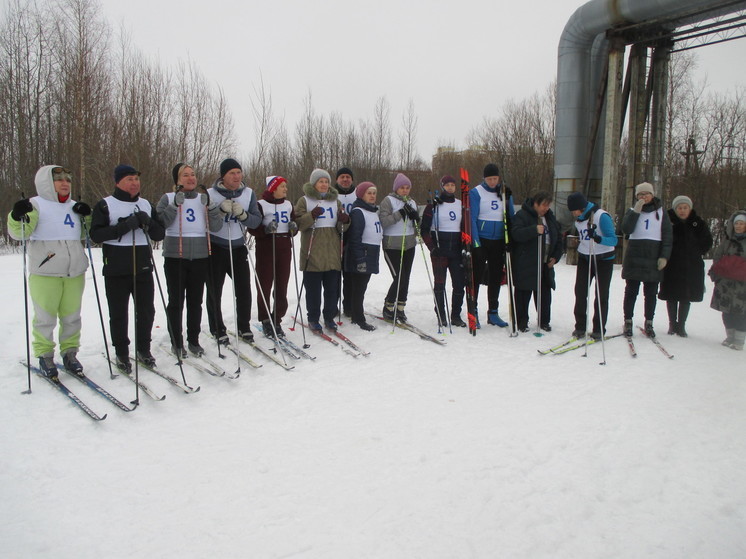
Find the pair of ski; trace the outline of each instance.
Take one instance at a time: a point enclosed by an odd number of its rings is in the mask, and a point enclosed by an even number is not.
[[[316,357],[309,354],[306,351],[290,340],[283,334],[279,334],[277,340],[278,344],[276,346],[292,359],[299,360],[303,358],[315,361]],[[266,337],[270,341],[275,342],[274,332],[265,332],[261,323],[254,323],[254,327]]]
[[[577,338],[573,336],[566,341],[562,343],[544,350],[537,350],[540,355],[545,355],[552,354],[557,355],[565,353],[601,342],[601,339],[598,339],[590,337],[586,340],[585,338]],[[623,336],[623,334],[619,333],[604,338],[604,341]]]
[[[407,330],[415,334],[424,340],[429,341],[442,346],[446,345],[446,341],[432,335],[408,322],[401,322],[397,320],[396,325],[399,329]],[[393,323],[382,316],[369,313],[365,314],[382,321],[390,325]]]
[[[288,364],[272,350],[268,350],[258,344],[254,341],[249,341],[239,337],[240,341],[248,345],[256,351],[263,355],[272,362],[286,370],[290,370],[294,369],[294,365]],[[237,348],[235,348],[229,344],[225,347],[237,355],[241,359],[250,364],[254,362],[250,359]],[[227,334],[230,339],[235,339],[235,333],[228,331]],[[257,367],[257,363],[251,366]]]
[[[312,329],[305,323],[301,322],[301,324],[313,334],[321,338],[335,346],[340,348],[343,352],[356,358],[362,356],[366,357],[370,355],[370,352],[364,350],[352,341],[337,329],[328,329],[335,337],[342,341],[344,345],[340,344],[338,341],[322,330],[321,331]]]
[[[644,337],[648,338],[667,358],[672,359],[674,358],[674,355],[670,354],[656,337],[650,337],[647,333],[642,327],[638,326],[638,329],[643,333]],[[636,357],[637,355],[631,335],[627,339],[632,357]]]

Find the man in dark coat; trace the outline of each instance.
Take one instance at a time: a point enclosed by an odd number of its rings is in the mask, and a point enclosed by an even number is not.
[[[550,331],[551,307],[551,290],[555,287],[554,274],[554,266],[562,256],[562,247],[559,224],[550,208],[553,199],[551,193],[540,191],[531,198],[526,199],[522,207],[514,216],[511,226],[512,251],[513,261],[512,265],[516,312],[517,329],[522,332],[528,332],[528,307],[533,293],[535,305],[539,311],[539,326],[546,331]],[[541,269],[541,292],[536,292],[539,285],[538,276]]]
[[[703,301],[704,287],[704,265],[703,256],[712,247],[713,241],[710,231],[705,221],[697,215],[693,208],[692,200],[686,196],[678,196],[673,200],[672,208],[667,211],[672,224],[673,242],[671,256],[663,272],[663,277],[660,287],[659,298],[666,301],[669,320],[669,335],[677,334],[682,337],[687,337],[685,326],[691,303]]]

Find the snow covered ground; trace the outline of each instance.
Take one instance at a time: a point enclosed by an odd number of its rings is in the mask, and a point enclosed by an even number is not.
[[[472,339],[463,328],[446,335],[445,348],[382,324],[371,334],[347,324],[341,330],[373,354],[356,360],[322,340],[309,339],[316,362],[302,360],[290,373],[268,362],[256,370],[243,366],[240,380],[215,378],[185,369],[190,384],[201,385],[201,392],[187,396],[145,370],[141,377],[168,397],[159,403],[142,394],[140,408],[125,414],[64,374],[66,384],[107,419],[96,424],[37,377],[31,395],[23,395],[27,372],[17,362],[25,356],[21,254],[0,255],[3,335],[0,339],[0,556],[11,558],[194,557],[315,558],[746,558],[746,355],[720,346],[724,334],[720,316],[704,303],[692,305],[688,339],[667,336],[665,306],[659,305],[656,323],[660,339],[676,358],[669,360],[648,341],[637,335],[638,358],[633,361],[622,338],[607,341],[605,367],[600,344],[559,356],[539,356],[536,350],[565,341],[572,329],[574,267],[559,264],[551,333],[539,339],[528,333],[511,340],[504,330],[486,326]],[[88,282],[84,303],[83,347],[79,356],[90,376],[126,402],[134,398],[134,385],[125,378],[108,379],[92,281]],[[425,267],[418,253],[407,313],[413,323],[436,331]],[[622,280],[617,270],[612,283],[610,333],[621,327]],[[379,310],[390,277],[384,272],[373,279],[368,292],[368,308]],[[167,339],[163,310],[159,302],[154,340]],[[100,251],[93,250],[100,285]],[[161,349],[155,352],[161,364],[170,362]],[[301,343],[300,329],[290,335]]]

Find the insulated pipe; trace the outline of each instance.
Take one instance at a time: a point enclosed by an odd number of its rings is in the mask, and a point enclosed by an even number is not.
[[[607,51],[605,32],[615,26],[622,24],[641,23],[662,18],[673,19],[678,26],[712,18],[716,9],[720,15],[746,8],[746,1],[722,0],[591,0],[576,10],[567,22],[559,42],[558,53],[555,160],[555,185],[558,217],[567,212],[563,204],[571,191],[583,190],[584,185],[580,184],[583,178],[594,106],[604,60],[602,54]],[[601,179],[598,161],[592,166],[590,179]],[[603,130],[599,130],[598,143],[603,139]]]

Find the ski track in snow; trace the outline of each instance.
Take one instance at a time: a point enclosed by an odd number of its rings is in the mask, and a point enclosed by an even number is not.
[[[659,302],[655,324],[661,341],[676,358],[668,360],[643,336],[634,336],[639,357],[632,361],[622,337],[605,343],[607,365],[601,366],[601,344],[562,355],[539,356],[536,351],[564,341],[572,330],[574,267],[558,264],[551,333],[539,338],[527,333],[511,340],[504,330],[485,325],[473,339],[464,328],[445,335],[445,348],[379,322],[377,331],[368,334],[347,323],[340,329],[372,355],[354,359],[330,344],[306,334],[316,361],[300,360],[287,372],[247,347],[241,349],[264,367],[255,370],[242,363],[240,380],[211,377],[184,367],[189,384],[203,386],[199,394],[185,394],[143,369],[140,378],[168,398],[158,403],[140,393],[141,408],[125,414],[64,373],[62,381],[96,411],[110,416],[96,424],[36,377],[31,395],[20,394],[26,388],[24,316],[21,254],[0,255],[1,303],[5,310],[0,379],[0,501],[0,556],[12,558],[193,557],[312,558],[683,558],[733,558],[746,556],[746,405],[745,355],[719,346],[724,335],[720,314],[708,308],[712,283],[703,303],[692,305],[688,340],[666,335],[666,304]],[[109,380],[90,269],[84,299],[81,359],[89,376],[124,402],[134,399],[134,384],[122,377]],[[437,331],[429,285],[420,254],[416,257],[407,313],[413,323],[433,334]],[[181,377],[157,344],[167,339],[163,309],[157,295],[153,351],[161,367]],[[609,334],[621,329],[622,282],[618,268],[612,281]],[[390,277],[385,269],[371,280],[366,300],[368,310],[379,311]],[[108,328],[99,250],[94,249],[95,267]],[[282,323],[288,331],[296,301],[291,278],[291,311]],[[223,305],[227,324],[232,322],[233,310],[227,295]],[[204,335],[203,346],[217,360],[214,344]],[[485,289],[481,290],[482,323],[486,325]],[[235,370],[235,356],[227,353],[225,368]],[[506,289],[502,288],[501,316],[506,317]],[[288,335],[301,345],[300,327]]]

